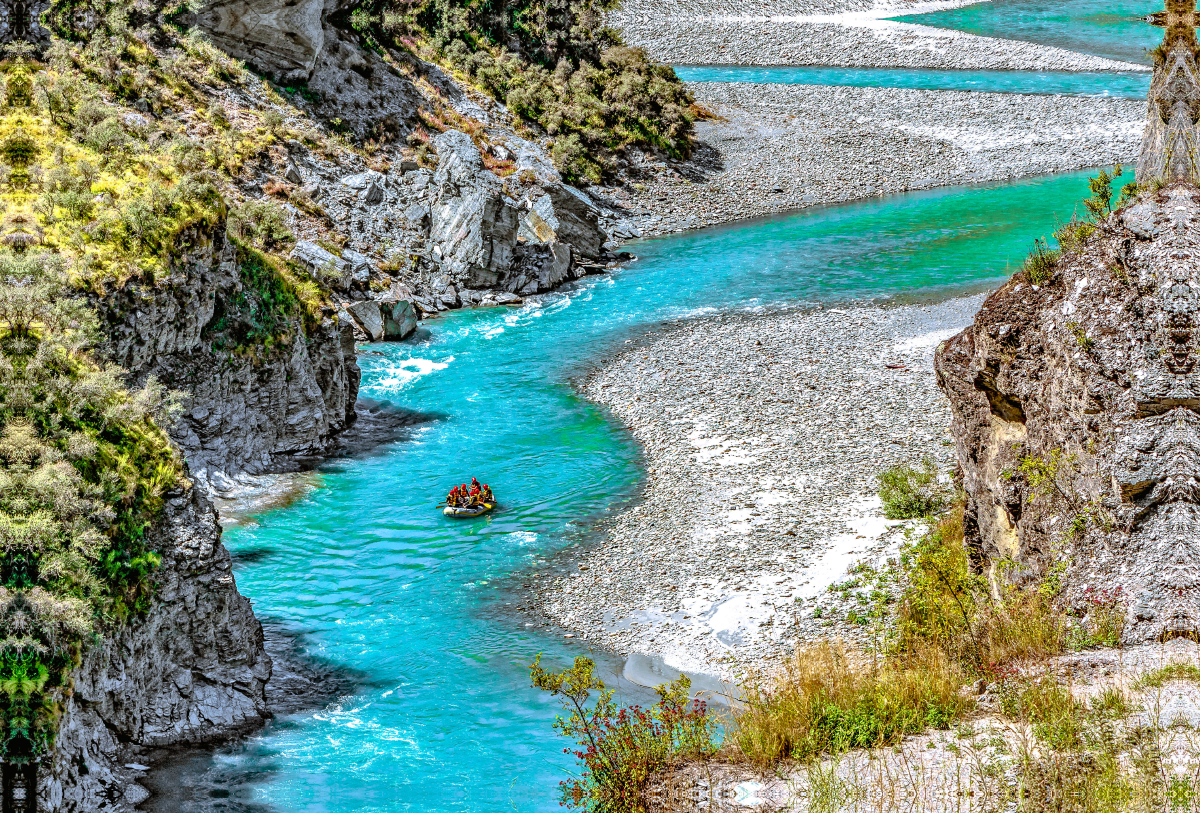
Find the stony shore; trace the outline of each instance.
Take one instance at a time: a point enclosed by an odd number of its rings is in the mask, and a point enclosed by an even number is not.
[[[673,668],[738,680],[746,669],[765,668],[793,649],[798,640],[861,633],[866,628],[848,625],[828,591],[855,562],[880,560],[896,550],[903,536],[902,524],[883,519],[874,490],[874,476],[886,465],[930,456],[946,467],[954,456],[948,433],[949,409],[933,378],[932,355],[937,344],[969,322],[982,299],[978,295],[937,304],[724,315],[682,323],[648,337],[590,376],[582,389],[630,429],[644,451],[648,473],[644,499],[604,528],[605,540],[579,563],[577,572],[540,587],[548,615],[592,644],[619,652],[660,656]]]
[[[697,123],[699,146],[691,162],[635,162],[624,187],[592,190],[646,235],[678,231],[806,207],[946,185],[1000,180],[1131,161],[1137,154],[1146,102],[1121,99],[899,89],[729,83],[697,83],[690,85],[698,101],[720,117]]]
[[[609,24],[621,30],[627,44],[644,48],[652,59],[674,65],[823,65],[861,67],[920,68],[979,70],[1148,70],[1148,65],[1137,65],[1035,43],[987,37],[886,19],[894,16],[959,5],[963,3],[923,4],[898,3],[870,5],[852,0],[818,0],[760,7],[761,3],[748,2],[732,5],[714,0],[688,0],[664,5],[653,0],[628,0],[609,16]]]

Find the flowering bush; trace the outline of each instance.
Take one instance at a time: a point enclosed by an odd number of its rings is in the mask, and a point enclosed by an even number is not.
[[[595,675],[594,661],[581,655],[571,668],[561,673],[550,672],[540,665],[540,655],[530,668],[533,685],[561,698],[566,715],[555,718],[555,729],[578,742],[578,748],[565,748],[563,752],[574,754],[584,765],[582,776],[562,782],[563,804],[596,813],[625,813],[645,811],[642,796],[647,781],[654,772],[679,758],[708,756],[715,752],[716,721],[708,714],[707,703],[690,697],[690,680],[685,676],[657,688],[661,700],[647,709],[639,706],[618,709],[613,693]],[[593,690],[600,694],[591,708],[587,704]]]

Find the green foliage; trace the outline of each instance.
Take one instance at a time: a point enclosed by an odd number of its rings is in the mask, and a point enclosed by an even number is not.
[[[945,729],[972,705],[958,690],[964,679],[958,668],[936,649],[928,648],[902,657],[855,663],[840,646],[824,642],[801,649],[770,688],[752,685],[747,689],[744,707],[736,714],[736,726],[732,738],[742,757],[761,768],[787,758],[809,761],[824,755],[841,753],[849,749],[892,745],[907,735],[933,728]]]
[[[564,60],[576,65],[582,62],[595,62],[606,48],[619,43],[618,34],[603,25],[603,14],[617,6],[617,0],[514,0],[504,3],[495,3],[488,0],[418,0],[405,4],[383,4],[387,10],[408,12],[393,17],[393,25],[407,22],[424,30],[439,48],[459,40],[474,49],[499,43],[511,48],[531,63],[553,68]]]
[[[299,321],[311,329],[319,310],[319,292],[312,283],[299,283],[280,260],[250,246],[238,244],[238,254],[241,285],[232,296],[219,296],[212,322],[205,327],[203,335],[212,342],[214,349],[230,351],[243,355],[270,354],[275,347],[285,345],[292,337]]]
[[[1079,347],[1086,351],[1091,350],[1094,345],[1094,341],[1088,336],[1084,328],[1078,322],[1072,321],[1068,321],[1066,325],[1067,329],[1071,332]]]
[[[1054,233],[1054,238],[1058,242],[1061,251],[1073,251],[1083,246],[1086,241],[1097,229],[1096,225],[1091,221],[1074,218],[1069,222],[1062,225]]]
[[[561,699],[566,716],[556,717],[555,729],[579,744],[577,750],[566,749],[583,763],[583,776],[562,782],[563,804],[596,813],[631,813],[642,810],[642,792],[652,773],[683,757],[705,757],[715,753],[716,724],[703,701],[691,699],[689,679],[685,676],[656,688],[661,700],[649,708],[618,708],[613,694],[596,675],[593,660],[580,656],[569,669],[557,674],[540,666],[540,655],[530,667],[533,685]],[[597,692],[597,700],[589,707],[591,692]]]
[[[1090,196],[1083,201],[1090,218],[1095,222],[1105,219],[1113,210],[1113,194],[1112,182],[1123,174],[1123,169],[1120,165],[1116,165],[1111,173],[1102,169],[1098,176],[1089,179],[1089,186]]]
[[[1135,688],[1160,688],[1169,681],[1187,681],[1193,683],[1200,684],[1200,667],[1187,663],[1173,663],[1148,672],[1137,681]]]
[[[25,169],[38,154],[38,146],[32,137],[22,129],[18,128],[0,143],[0,157],[11,167],[18,169]]]
[[[1034,249],[1026,259],[1022,269],[1031,284],[1036,285],[1041,285],[1049,281],[1055,272],[1061,252],[1049,248],[1045,241],[1039,238],[1035,240]]]
[[[294,242],[295,236],[287,225],[285,212],[279,205],[267,199],[249,200],[229,210],[226,223],[227,233],[234,238],[268,251],[284,249]]]
[[[909,519],[929,517],[943,510],[947,503],[946,490],[938,484],[936,463],[930,458],[924,458],[918,466],[903,464],[890,467],[877,475],[880,498],[883,502],[884,512],[889,519]]]
[[[351,23],[360,31],[370,21],[377,40],[412,44],[411,36],[427,40],[448,62],[525,121],[538,125],[554,138],[553,159],[569,181],[598,181],[613,169],[614,155],[629,147],[658,149],[675,158],[690,155],[694,115],[691,96],[670,67],[652,64],[641,50],[622,46],[617,33],[603,26],[603,12],[615,6],[614,0],[521,0],[500,4],[479,0],[417,0],[411,3],[377,0],[363,4],[350,14]]]
[[[181,484],[183,467],[157,421],[173,419],[178,401],[151,379],[141,391],[129,393],[122,384],[123,370],[94,366],[83,352],[97,334],[93,315],[67,285],[60,260],[51,255],[4,252],[0,254],[0,508],[0,660],[0,757],[16,763],[35,759],[53,742],[56,698],[69,689],[66,675],[95,625],[121,620],[147,607],[153,588],[149,577],[162,558],[147,546],[146,532],[161,512],[164,492]]]
[[[1018,463],[1018,470],[1025,477],[1033,498],[1050,499],[1056,495],[1062,497],[1069,503],[1073,503],[1059,481],[1068,473],[1072,471],[1075,463],[1074,456],[1065,454],[1061,449],[1052,449],[1046,456],[1030,455],[1023,456]]]

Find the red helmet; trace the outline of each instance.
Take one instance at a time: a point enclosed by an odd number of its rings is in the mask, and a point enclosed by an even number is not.
[[[486,489],[490,487],[486,484],[484,484],[483,487],[484,488]]]

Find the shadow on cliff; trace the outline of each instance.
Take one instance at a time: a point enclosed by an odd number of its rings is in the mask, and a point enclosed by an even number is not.
[[[279,813],[277,808],[255,800],[256,788],[268,781],[277,768],[277,754],[264,748],[260,734],[265,730],[295,725],[292,717],[324,707],[338,698],[358,692],[372,684],[364,673],[310,655],[306,633],[276,619],[264,618],[263,623],[265,649],[273,661],[272,676],[267,686],[267,706],[273,717],[263,730],[216,747],[200,747],[175,750],[156,762],[149,776],[141,782],[154,794],[140,809],[152,813]]]

